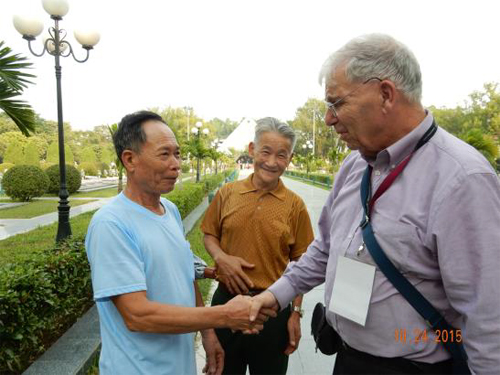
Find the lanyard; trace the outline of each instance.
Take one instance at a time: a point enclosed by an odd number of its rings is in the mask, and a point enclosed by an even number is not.
[[[417,143],[413,151],[401,162],[398,165],[383,181],[373,196],[371,198],[371,179],[372,167],[368,164],[363,176],[361,186],[361,195],[364,211],[364,217],[360,225],[362,229],[369,223],[371,213],[375,203],[380,196],[385,193],[395,180],[397,177],[405,168],[415,152],[433,137],[437,130],[437,126],[433,120],[433,123],[420,139]]]

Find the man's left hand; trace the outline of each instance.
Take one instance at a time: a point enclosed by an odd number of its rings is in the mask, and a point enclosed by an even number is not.
[[[223,370],[224,364],[224,351],[220,344],[218,339],[213,329],[208,329],[201,332],[202,338],[202,342],[204,349],[206,353],[206,363],[202,371],[208,375],[221,375]]]
[[[287,356],[291,354],[298,348],[301,337],[300,316],[297,312],[292,312],[288,320],[287,325],[289,340],[287,347],[284,352]]]

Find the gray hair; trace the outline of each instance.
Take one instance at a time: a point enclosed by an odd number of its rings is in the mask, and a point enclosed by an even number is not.
[[[422,92],[422,83],[420,67],[418,62],[413,53],[403,44],[392,37],[384,34],[368,34],[353,39],[344,46],[329,56],[322,66],[318,82],[328,84],[335,69],[345,65],[346,78],[350,82],[362,82],[370,78],[376,77],[382,79],[387,79],[393,82],[397,89],[401,91],[411,103],[420,103]]]
[[[273,132],[277,133],[286,138],[290,140],[292,153],[296,143],[296,135],[293,129],[287,123],[281,122],[277,119],[272,117],[268,117],[257,120],[257,124],[255,130],[254,143],[257,144],[262,134],[268,132]]]

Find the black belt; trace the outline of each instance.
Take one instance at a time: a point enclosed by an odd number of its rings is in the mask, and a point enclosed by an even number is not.
[[[344,342],[340,351],[345,353],[344,361],[347,362],[352,359],[366,367],[367,371],[377,372],[377,369],[387,369],[387,372],[396,371],[391,373],[412,374],[452,374],[452,359],[447,360],[431,364],[431,363],[420,362],[411,360],[401,357],[388,358],[375,356],[355,349],[351,347]]]

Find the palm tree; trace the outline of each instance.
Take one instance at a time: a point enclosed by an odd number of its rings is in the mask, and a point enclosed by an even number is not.
[[[120,193],[123,189],[123,175],[124,167],[119,157],[117,157],[115,161],[116,167],[118,171],[118,193]],[[112,138],[118,129],[118,125],[116,123],[109,126],[108,127],[110,133]]]
[[[34,78],[34,75],[20,71],[23,69],[27,69],[31,68],[32,64],[26,61],[27,59],[17,54],[11,54],[12,50],[8,47],[4,46],[4,42],[0,40],[0,109],[4,111],[14,122],[22,133],[28,137],[35,129],[35,114],[31,106],[23,100],[12,99],[22,94],[24,89],[31,83],[27,78]]]

